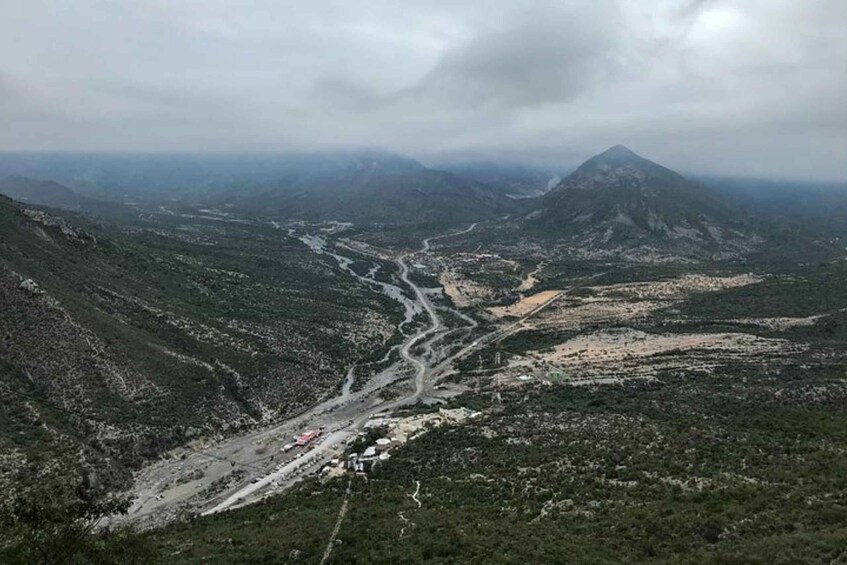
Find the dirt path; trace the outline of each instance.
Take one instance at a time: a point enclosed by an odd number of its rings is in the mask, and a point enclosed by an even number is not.
[[[537,280],[537,276],[546,265],[546,263],[542,261],[543,262],[538,263],[535,269],[531,272],[527,274],[526,278],[524,278],[519,286],[517,287],[516,291],[520,293],[524,293],[532,289],[538,281]]]
[[[540,305],[544,304],[561,293],[561,290],[546,290],[525,297],[515,303],[507,306],[488,307],[488,311],[497,318],[508,317],[521,317],[532,311]]]
[[[417,504],[419,509],[422,505],[418,497],[420,489],[420,481],[416,480],[415,481],[416,485],[416,489],[415,491],[411,496],[411,497]]]
[[[405,511],[401,511],[397,513],[399,517],[403,522],[404,524],[400,531],[399,537],[402,538],[406,530],[409,525],[413,526],[416,524],[404,516]],[[416,488],[413,494],[409,495],[417,504],[418,509],[422,508],[422,504],[418,497],[420,489],[420,481],[415,480]]]
[[[322,565],[327,561],[331,554],[337,536],[347,511],[349,501],[349,497],[351,493],[351,479],[348,479],[348,484],[346,489],[345,496],[338,514],[336,522],[320,562]]]
[[[404,525],[401,529],[400,532],[399,537],[402,538],[405,532],[407,525],[411,524],[414,525],[414,523],[413,523],[404,516],[404,511],[400,511],[399,513],[398,511],[398,517],[403,521]]]

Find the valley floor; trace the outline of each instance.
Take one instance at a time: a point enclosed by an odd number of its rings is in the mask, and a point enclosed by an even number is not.
[[[135,500],[127,515],[114,517],[111,524],[120,525],[127,522],[148,527],[190,515],[215,513],[249,504],[279,492],[316,473],[330,461],[344,458],[345,446],[353,441],[374,412],[386,412],[421,401],[440,402],[445,393],[432,388],[432,379],[439,375],[432,367],[447,356],[444,343],[437,344],[447,333],[451,334],[450,346],[460,343],[457,331],[466,337],[476,324],[473,320],[456,314],[459,326],[445,325],[430,298],[408,276],[408,263],[415,257],[428,252],[431,241],[465,233],[473,229],[472,225],[464,230],[453,230],[424,239],[420,250],[397,256],[401,280],[414,291],[415,301],[410,301],[392,286],[381,283],[384,290],[407,307],[407,316],[400,324],[401,329],[412,320],[411,315],[426,315],[427,323],[410,333],[397,348],[400,359],[369,378],[361,389],[352,391],[345,385],[340,395],[308,409],[298,416],[273,427],[220,441],[205,438],[173,451],[164,459],[147,466],[136,475],[131,493]],[[333,255],[343,268],[348,268],[353,259],[330,250],[322,237],[305,235],[301,239],[317,253]],[[290,448],[299,435],[308,430],[320,431],[321,435],[306,447]],[[352,276],[377,285],[371,271],[363,277],[350,270]],[[396,398],[387,398],[383,389],[395,383]],[[412,351],[412,347],[424,349],[422,353]],[[414,382],[398,382],[409,378]],[[451,311],[445,304],[439,307]]]
[[[347,445],[336,445],[337,466],[250,506],[172,525],[147,534],[162,562],[469,563],[575,562],[716,563],[843,562],[847,557],[847,296],[844,262],[793,270],[698,272],[694,269],[638,269],[579,266],[562,279],[563,266],[548,258],[526,267],[533,282],[504,263],[493,272],[474,260],[459,268],[456,255],[442,247],[415,257],[424,278],[452,267],[453,290],[484,287],[496,277],[513,279],[512,304],[499,303],[495,292],[465,296],[461,303],[482,325],[464,344],[427,359],[426,348],[410,347],[428,367],[422,398],[439,404],[397,402],[356,410]],[[344,472],[345,457],[373,444],[382,437],[390,455],[365,473]],[[398,398],[411,400],[411,385]]]
[[[349,224],[300,224],[240,227],[226,236],[263,242],[257,261],[267,261],[278,248],[290,255],[270,272],[284,278],[295,264],[310,270],[291,295],[304,294],[290,327],[301,315],[327,350],[341,337],[350,344],[321,364],[321,392],[277,418],[222,434],[200,433],[137,470],[128,493],[136,497],[127,514],[111,517],[109,527],[136,527],[152,562],[169,563],[520,563],[535,562],[612,563],[701,563],[846,562],[847,528],[847,262],[807,265],[657,265],[588,261],[521,243],[488,242],[478,225],[404,232],[353,230]],[[191,275],[175,289],[209,283],[237,290],[247,285],[233,263],[241,248],[233,243],[232,251],[199,272],[187,256],[168,254],[168,276],[182,267]],[[179,306],[223,326],[214,336],[236,330],[270,348],[289,332],[242,331],[234,314],[212,316],[187,299]],[[287,293],[264,279],[230,293],[260,316],[265,308],[252,292]],[[321,287],[344,300],[345,311],[324,334],[317,323],[332,305],[313,301]],[[192,249],[219,232],[207,227],[189,235]],[[253,407],[240,380],[230,378],[237,402]],[[304,340],[273,350],[286,364]],[[198,359],[217,350],[196,347],[195,370],[211,372]],[[276,396],[256,404],[269,413]],[[254,369],[249,351],[236,360]],[[291,383],[309,385],[292,370]],[[368,317],[348,316],[360,306]],[[344,368],[339,359],[361,360]]]

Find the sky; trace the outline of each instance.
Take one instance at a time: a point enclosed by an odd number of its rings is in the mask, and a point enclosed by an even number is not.
[[[53,150],[155,152],[270,152],[366,147],[396,151],[430,162],[469,159],[525,161],[566,169],[618,142],[676,170],[706,174],[847,181],[847,0],[610,0],[532,1],[262,0],[4,0],[0,22],[0,150]]]

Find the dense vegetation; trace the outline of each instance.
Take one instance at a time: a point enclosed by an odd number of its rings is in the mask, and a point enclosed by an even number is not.
[[[0,506],[0,527],[3,535],[0,539],[0,562],[11,565],[36,563],[46,565],[85,564],[145,564],[155,557],[152,545],[140,535],[128,530],[112,531],[101,522],[108,517],[126,512],[130,500],[108,494],[102,488],[85,481],[76,484],[54,476],[53,480],[42,483],[37,490],[5,499]]]
[[[691,297],[681,311],[686,315],[705,318],[735,318],[783,316],[798,317],[832,313],[836,310],[847,307],[847,261],[837,261],[832,263],[805,265],[791,269],[783,268],[778,276],[770,276],[760,284],[724,290],[716,293],[709,293]]]

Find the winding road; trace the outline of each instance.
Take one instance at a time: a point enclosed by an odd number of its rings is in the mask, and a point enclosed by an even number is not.
[[[114,520],[148,521],[154,524],[171,518],[182,512],[212,514],[254,502],[288,487],[343,453],[344,445],[353,439],[375,412],[386,412],[418,402],[425,394],[433,372],[423,355],[414,355],[413,350],[417,343],[430,350],[434,341],[457,329],[445,325],[427,294],[410,277],[409,259],[428,252],[433,241],[470,232],[477,224],[467,228],[424,239],[419,249],[405,253],[394,259],[400,270],[400,280],[413,291],[414,300],[410,300],[397,286],[370,278],[358,274],[350,268],[351,258],[326,250],[326,242],[318,236],[304,236],[299,238],[317,253],[333,256],[340,267],[355,277],[394,298],[404,307],[406,314],[398,329],[410,323],[416,313],[424,312],[428,319],[426,326],[407,337],[399,347],[401,361],[372,376],[361,390],[351,391],[352,367],[347,373],[340,395],[323,402],[301,414],[275,426],[209,444],[200,449],[177,450],[171,458],[153,463],[138,474],[132,492],[137,497],[127,517]],[[383,402],[378,395],[382,388],[403,378],[403,366],[414,368],[415,390],[392,400]],[[282,445],[304,430],[320,428],[326,432],[311,449],[280,453]],[[233,471],[240,471],[241,480],[234,479]],[[456,312],[461,319],[468,321],[468,317]],[[194,473],[200,477],[184,480]],[[470,320],[469,327],[475,327],[475,321]]]
[[[409,277],[409,268],[407,261],[408,257],[421,253],[426,253],[430,250],[431,241],[460,235],[471,232],[478,224],[474,223],[463,231],[449,233],[424,239],[419,250],[401,255],[396,261],[400,268],[400,279],[414,290],[418,303],[423,307],[430,319],[430,323],[428,327],[407,339],[400,350],[401,357],[416,367],[415,382],[415,393],[404,400],[416,401],[420,398],[424,391],[428,367],[423,360],[411,354],[411,348],[419,341],[431,336],[443,328],[443,324],[435,308],[423,292]]]
[[[415,388],[414,392],[391,401],[380,403],[375,408],[381,412],[392,410],[407,405],[416,403],[425,392],[425,383],[429,368],[424,360],[412,354],[411,350],[417,342],[428,339],[435,339],[444,326],[434,306],[423,291],[409,276],[408,259],[415,255],[428,252],[432,241],[468,233],[476,227],[476,222],[466,229],[424,239],[419,250],[406,253],[397,258],[396,262],[400,268],[400,279],[412,289],[418,303],[429,318],[428,325],[407,338],[400,348],[400,356],[415,368]],[[243,504],[249,497],[271,485],[284,483],[287,479],[295,477],[298,470],[311,467],[317,462],[325,463],[328,455],[333,453],[332,446],[342,445],[351,439],[371,416],[370,408],[353,417],[349,422],[326,437],[311,451],[305,453],[302,458],[295,459],[261,478],[246,485],[203,513],[205,515],[219,512],[234,506]],[[348,258],[333,254],[345,268],[350,263]],[[342,392],[342,397],[351,398],[350,390]]]
[[[425,312],[428,319],[426,326],[407,337],[399,347],[401,359],[390,367],[373,375],[363,388],[352,392],[352,368],[347,373],[341,394],[318,404],[305,412],[275,426],[207,444],[202,448],[176,450],[169,458],[155,462],[139,472],[131,492],[137,499],[126,517],[115,517],[114,522],[128,521],[145,522],[152,525],[163,523],[185,512],[207,515],[250,504],[278,493],[318,470],[331,460],[343,456],[345,447],[376,413],[384,413],[416,403],[434,393],[432,386],[447,374],[454,361],[514,331],[527,318],[557,300],[561,293],[512,324],[488,333],[449,356],[438,358],[449,347],[434,348],[433,343],[460,329],[473,330],[477,322],[457,310],[450,310],[469,325],[458,328],[446,327],[426,292],[410,278],[409,258],[429,252],[432,241],[465,234],[476,228],[476,223],[467,228],[424,239],[420,248],[401,255],[394,260],[400,269],[399,279],[415,293],[411,301],[397,286],[360,275],[350,268],[351,258],[325,250],[325,242],[319,237],[305,236],[299,238],[317,253],[326,253],[334,257],[341,268],[393,297],[405,307],[406,317],[398,326],[400,331],[416,313]],[[415,390],[387,402],[378,396],[382,388],[404,378],[402,366],[414,368]],[[282,446],[304,430],[319,428],[326,431],[311,447],[282,453]],[[417,344],[434,355],[417,355],[412,352]]]

